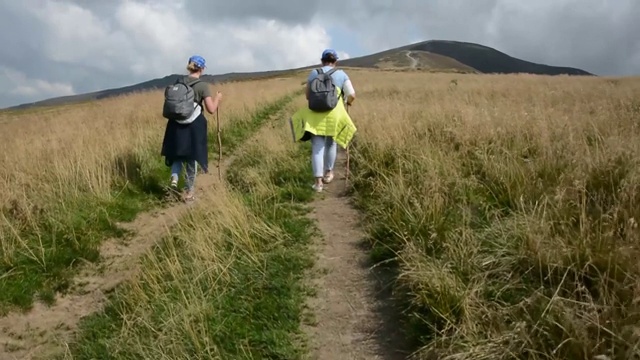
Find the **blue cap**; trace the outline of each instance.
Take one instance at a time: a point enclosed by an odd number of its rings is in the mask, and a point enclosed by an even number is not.
[[[338,60],[338,56],[336,51],[332,49],[325,49],[322,54],[322,56],[321,58],[323,59],[328,55],[330,54],[334,56],[336,60],[337,58]]]
[[[202,69],[206,67],[206,62],[204,58],[198,55],[194,55],[189,58],[189,62],[191,62],[195,63],[198,67]]]

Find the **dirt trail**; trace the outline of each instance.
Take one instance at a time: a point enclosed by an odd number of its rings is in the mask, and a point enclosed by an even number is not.
[[[406,55],[409,59],[411,63],[410,62],[410,67],[413,69],[415,69],[417,66],[419,62],[417,59],[412,56],[412,51],[408,51],[407,50]]]
[[[100,252],[103,260],[96,264],[87,264],[75,278],[72,290],[65,295],[58,295],[54,305],[50,306],[37,302],[28,313],[15,312],[0,318],[0,360],[29,359],[49,359],[56,355],[64,354],[67,345],[72,339],[81,319],[86,316],[101,310],[106,303],[108,294],[118,285],[134,277],[139,271],[139,258],[152,248],[155,243],[170,232],[171,228],[189,211],[191,204],[176,202],[164,208],[139,214],[132,223],[119,224],[122,228],[133,231],[133,235],[127,239],[117,238],[106,239],[101,245]],[[209,163],[209,174],[198,173],[196,180],[196,196],[200,199],[214,195],[218,186],[225,186],[218,181],[217,157],[211,156]],[[227,168],[233,161],[234,155],[224,157],[221,166],[223,180]],[[280,111],[270,119],[281,115]],[[217,143],[209,145],[217,149]]]
[[[334,360],[348,359],[387,360],[405,359],[406,355],[400,349],[404,348],[395,313],[389,304],[390,291],[389,282],[391,277],[381,271],[371,269],[369,262],[358,212],[349,204],[349,198],[344,196],[345,187],[344,172],[346,162],[344,154],[341,150],[338,156],[334,181],[325,187],[324,191],[312,204],[313,211],[309,216],[314,219],[323,236],[315,245],[319,255],[314,273],[321,274],[313,281],[318,292],[316,297],[310,299],[309,304],[316,322],[313,326],[304,326],[311,340],[311,359]]]

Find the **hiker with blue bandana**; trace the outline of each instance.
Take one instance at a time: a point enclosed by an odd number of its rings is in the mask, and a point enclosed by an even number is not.
[[[200,79],[206,67],[206,61],[202,56],[194,55],[188,59],[187,69],[190,74],[181,77],[173,84],[166,87],[163,109],[163,116],[168,119],[163,140],[161,155],[165,157],[165,164],[171,168],[170,189],[177,191],[179,176],[184,166],[186,168],[184,201],[194,200],[194,187],[198,164],[204,173],[208,173],[208,150],[207,121],[203,109],[212,115],[217,109],[223,94],[219,92],[213,97],[208,83]]]
[[[333,179],[338,145],[346,149],[357,130],[345,108],[345,103],[349,106],[355,101],[355,91],[348,75],[341,69],[336,68],[338,56],[334,49],[326,49],[321,56],[322,67],[312,70],[307,79],[306,96],[308,103],[308,107],[300,109],[291,117],[290,121],[295,141],[311,141],[312,149],[311,159],[313,175],[316,181],[312,186],[316,192],[322,192],[325,184],[329,184]]]

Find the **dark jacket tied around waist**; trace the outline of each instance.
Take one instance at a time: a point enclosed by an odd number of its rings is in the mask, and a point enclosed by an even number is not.
[[[196,160],[204,172],[208,174],[207,126],[207,122],[203,112],[191,124],[180,124],[172,120],[168,120],[163,141],[161,155],[165,157],[165,165],[170,166],[174,161]]]

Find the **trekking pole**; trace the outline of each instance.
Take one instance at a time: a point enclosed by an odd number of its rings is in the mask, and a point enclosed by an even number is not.
[[[350,146],[350,142],[348,145],[347,143],[346,154],[346,168],[345,181],[345,185],[348,186],[349,177],[350,163],[350,154],[349,150]],[[347,106],[346,108],[348,115],[349,113],[349,108],[350,106],[347,102]]]
[[[222,181],[221,168],[222,151],[221,132],[220,126],[219,111],[219,104],[216,110],[217,130],[217,137],[219,150],[218,169],[219,180]]]

